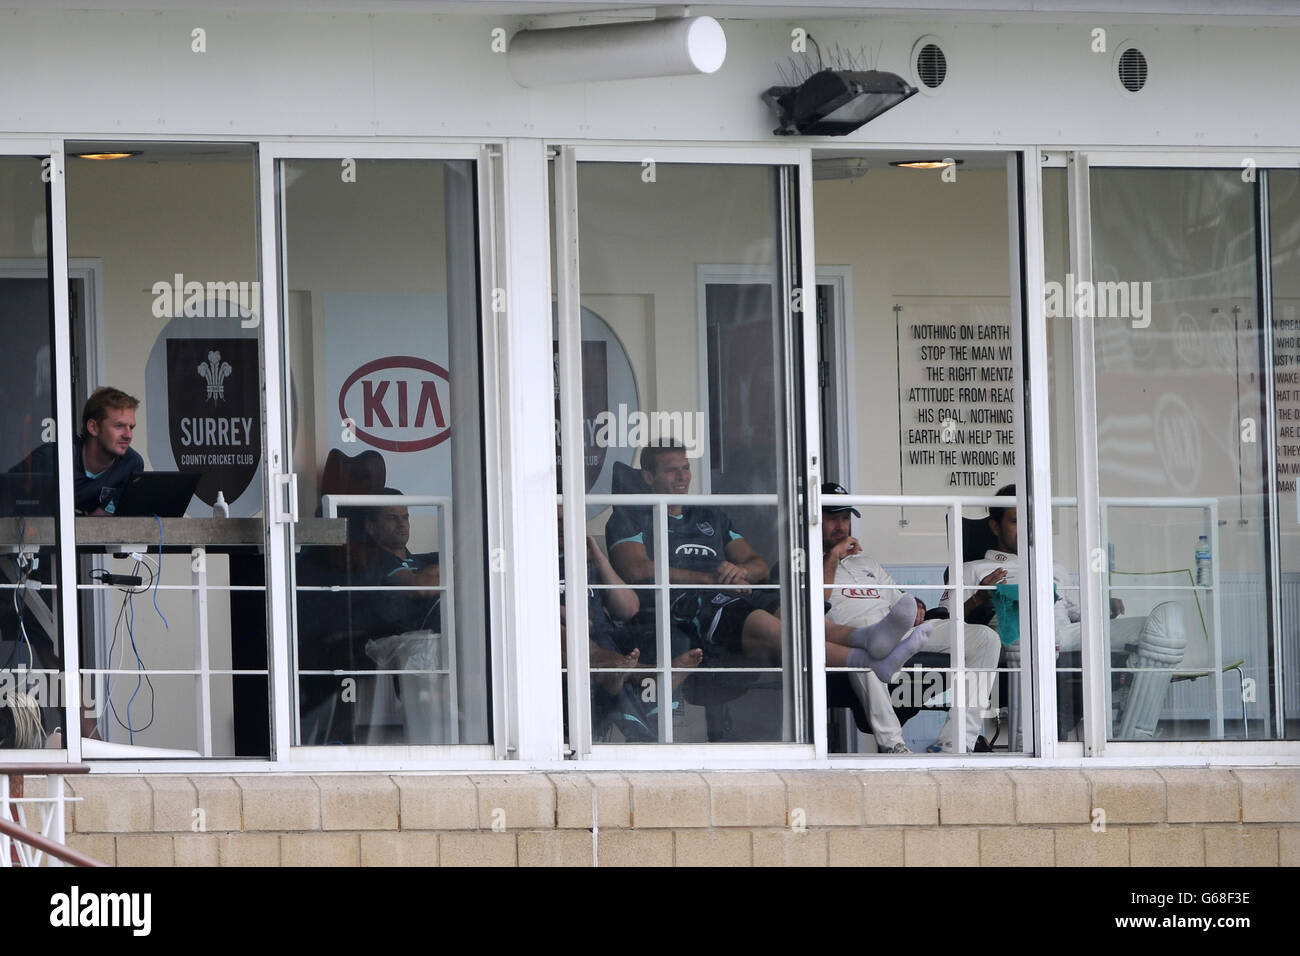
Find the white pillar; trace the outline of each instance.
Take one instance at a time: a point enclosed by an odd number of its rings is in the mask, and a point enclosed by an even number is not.
[[[498,727],[498,741],[505,740],[504,756],[527,761],[560,759],[563,753],[559,631],[559,592],[554,423],[548,179],[546,146],[541,139],[509,139],[504,145],[504,183],[499,222],[504,230],[504,310],[490,315],[496,326],[498,423],[495,444],[499,462],[500,550],[492,560],[491,586],[500,590],[503,681],[498,685],[506,693],[506,727]]]

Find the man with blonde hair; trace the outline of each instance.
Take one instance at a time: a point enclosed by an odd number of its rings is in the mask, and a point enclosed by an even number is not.
[[[144,471],[144,463],[140,454],[130,447],[136,425],[136,410],[140,404],[138,399],[116,388],[103,387],[96,390],[88,399],[83,409],[80,434],[73,441],[74,487],[74,507],[79,513],[99,515],[114,514],[117,499],[132,476]]]

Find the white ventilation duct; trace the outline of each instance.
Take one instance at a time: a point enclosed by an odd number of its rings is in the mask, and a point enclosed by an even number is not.
[[[526,88],[557,84],[715,73],[722,66],[726,55],[726,36],[720,24],[713,17],[688,17],[650,21],[521,31],[510,40],[508,58],[515,81]]]

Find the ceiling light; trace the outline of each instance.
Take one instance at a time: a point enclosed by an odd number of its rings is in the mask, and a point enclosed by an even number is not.
[[[928,170],[945,168],[955,165],[961,165],[965,162],[960,159],[927,159],[925,160],[915,160],[891,162],[890,165],[895,167]]]
[[[89,160],[99,160],[101,161],[121,159],[139,155],[141,151],[123,151],[119,152],[96,152],[75,154],[77,158]]]

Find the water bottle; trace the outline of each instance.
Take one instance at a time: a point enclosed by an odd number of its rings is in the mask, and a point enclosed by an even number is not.
[[[223,491],[219,490],[216,501],[213,506],[213,517],[225,518],[229,518],[229,509],[228,504],[225,500]]]
[[[1212,582],[1212,558],[1207,535],[1200,535],[1198,541],[1195,556],[1195,577],[1196,585],[1202,587],[1209,587]]]

